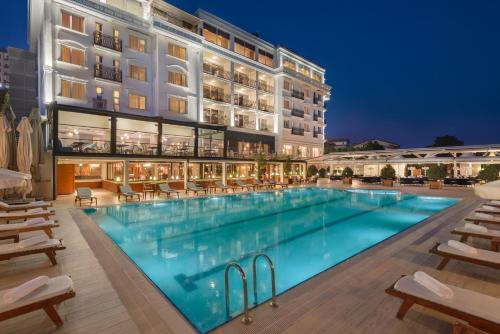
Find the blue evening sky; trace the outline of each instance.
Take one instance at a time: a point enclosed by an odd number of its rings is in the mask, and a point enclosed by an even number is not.
[[[368,138],[380,138],[400,143],[404,147],[424,146],[432,143],[434,136],[448,134],[457,136],[468,144],[500,143],[500,19],[500,1],[492,0],[419,0],[338,0],[326,1],[266,0],[240,1],[206,0],[193,1],[173,0],[169,2],[191,13],[198,8],[202,8],[250,32],[259,32],[262,38],[274,44],[280,44],[325,67],[327,71],[327,83],[333,86],[332,99],[327,106],[327,137],[348,137],[354,142]],[[26,1],[6,1],[3,6],[4,15],[0,21],[0,46],[26,47]]]

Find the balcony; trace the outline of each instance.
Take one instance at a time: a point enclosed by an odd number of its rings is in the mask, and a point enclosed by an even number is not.
[[[313,120],[316,121],[317,121],[321,123],[322,121],[322,116],[318,115],[319,114],[314,114],[313,116]]]
[[[304,136],[304,129],[302,128],[292,128],[291,130],[291,134],[293,135],[297,135]]]
[[[259,81],[258,89],[265,92],[273,94],[274,92],[274,86],[266,83],[267,82]]]
[[[255,124],[256,123],[252,121],[246,122],[238,122],[238,120],[236,120],[235,123],[235,127],[240,128],[252,130],[254,130],[256,129]]]
[[[292,109],[291,114],[292,116],[301,117],[299,118],[304,118],[304,111],[300,109]]]
[[[259,101],[259,104],[258,109],[261,111],[272,113],[274,112],[274,106],[271,105],[261,101]]]
[[[230,95],[225,93],[223,89],[213,86],[208,85],[204,85],[203,90],[203,97],[211,100],[226,103],[230,103],[231,97],[230,99]]]
[[[92,99],[93,103],[93,108],[95,109],[106,110],[107,108],[107,101],[106,99],[102,99],[102,96],[97,96]]]
[[[122,72],[120,69],[116,68],[102,66],[101,64],[95,64],[94,67],[94,77],[97,78],[113,81],[121,83],[122,81]]]
[[[215,76],[216,77],[228,80],[230,80],[230,72],[223,70],[225,69],[221,66],[207,63],[203,63],[203,69],[204,73]]]
[[[304,92],[303,92],[296,90],[292,90],[291,95],[291,96],[299,99],[304,100]]]
[[[235,72],[234,75],[234,82],[252,88],[256,88],[256,81],[251,79],[246,75],[242,74],[238,72]]]
[[[241,95],[236,95],[234,99],[234,104],[241,107],[248,108],[252,108],[252,109],[256,107],[256,102],[252,100],[247,96]]]
[[[122,50],[122,40],[117,37],[106,35],[99,31],[95,31],[94,34],[94,45],[102,46],[103,47],[116,51],[121,52]]]
[[[315,131],[313,133],[313,137],[316,138],[318,138],[318,135],[319,133]]]

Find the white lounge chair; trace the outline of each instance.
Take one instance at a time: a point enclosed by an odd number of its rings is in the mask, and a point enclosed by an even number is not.
[[[432,253],[443,257],[443,259],[436,269],[442,270],[451,259],[453,259],[476,264],[490,267],[496,269],[500,269],[500,253],[471,247],[471,248],[475,249],[476,253],[468,253],[459,249],[452,247],[445,243],[441,244],[437,243],[430,251]]]
[[[250,188],[255,189],[255,185],[253,184],[244,183],[242,180],[235,180],[236,185],[242,189],[242,190],[245,189],[250,190]]]
[[[6,303],[4,300],[4,295],[12,289],[7,289],[0,291],[0,321],[8,319],[38,310],[43,309],[56,326],[61,326],[63,321],[57,312],[55,307],[61,303],[71,298],[75,297],[75,292],[71,278],[66,275],[48,278],[48,283],[44,286],[36,290],[24,297],[12,303]]]
[[[15,211],[28,211],[29,209],[33,209],[40,208],[45,210],[49,210],[47,209],[52,206],[52,202],[39,201],[35,201],[27,203],[19,204],[11,204],[1,201],[0,202],[0,211],[8,212]]]
[[[199,193],[200,192],[204,192],[206,195],[208,190],[195,184],[194,182],[189,181],[185,184],[187,185],[186,192],[187,194],[189,190],[190,191],[194,192],[197,197]]]
[[[52,229],[60,226],[54,221],[50,220],[46,220],[38,218],[30,219],[30,220],[18,223],[4,224],[0,224],[0,232],[11,232],[16,231],[20,233],[27,232],[38,231],[42,231],[46,233],[49,238],[52,238],[53,234]]]
[[[500,333],[500,299],[476,292],[451,285],[445,284],[453,293],[453,298],[443,298],[434,293],[415,281],[412,276],[404,276],[393,284],[390,288],[386,289],[387,294],[401,298],[403,302],[397,313],[397,318],[402,320],[411,307],[416,304],[429,308],[464,321],[468,323],[472,326],[490,333]]]
[[[500,230],[492,229],[487,228],[483,226],[484,230],[472,229],[465,226],[461,226],[456,228],[450,233],[462,236],[461,237],[460,240],[462,243],[467,241],[469,237],[472,237],[489,240],[491,241],[491,251],[497,251],[500,244]],[[479,226],[478,224],[473,226]]]
[[[119,186],[119,190],[118,199],[119,201],[122,196],[125,197],[125,200],[128,200],[129,198],[133,199],[135,196],[140,202],[141,197],[141,194],[132,190],[129,185],[121,185],[123,186]]]
[[[163,193],[167,195],[168,198],[171,194],[176,194],[178,199],[179,197],[179,191],[170,187],[171,186],[167,183],[162,183],[158,185],[159,189],[158,190],[158,196],[159,196]]]
[[[4,260],[8,260],[12,258],[35,254],[41,254],[45,253],[50,260],[53,266],[57,264],[56,255],[56,251],[64,250],[66,248],[62,245],[62,241],[58,239],[50,239],[31,246],[20,247],[20,243],[16,243],[0,244],[0,261]]]
[[[44,220],[49,220],[49,216],[54,214],[54,212],[41,209],[40,207],[36,209],[30,209],[26,211],[0,212],[0,222],[6,222],[8,223],[12,221],[21,220],[25,220],[33,218],[38,218],[40,217],[46,219]]]
[[[89,201],[91,206],[95,201],[96,207],[97,205],[97,197],[93,196],[92,191],[89,187],[78,187],[80,188],[76,188],[75,204],[75,206],[78,201],[80,206],[82,205],[82,201]]]
[[[235,187],[230,186],[226,185],[223,184],[222,181],[215,181],[215,185],[216,189],[221,189],[223,193],[224,192],[228,192],[229,189],[232,189],[234,193],[235,191]]]

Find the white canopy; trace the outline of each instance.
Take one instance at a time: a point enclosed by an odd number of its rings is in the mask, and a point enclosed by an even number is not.
[[[496,200],[500,200],[500,180],[495,181],[491,182],[478,186],[475,187],[475,191],[476,195],[480,197],[485,199]]]
[[[27,196],[25,195],[30,192],[27,190],[30,188],[32,175],[30,174],[19,172],[14,171],[2,168],[0,168],[0,190],[10,189],[14,189],[23,193],[23,196]]]

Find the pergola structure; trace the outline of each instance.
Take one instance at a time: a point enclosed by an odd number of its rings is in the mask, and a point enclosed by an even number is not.
[[[483,165],[500,163],[500,144],[493,144],[491,145],[477,145],[446,147],[436,147],[382,150],[368,151],[332,152],[319,157],[313,158],[307,161],[309,165],[315,165],[318,167],[329,167],[331,172],[334,173],[348,166],[354,170],[356,174],[371,176],[379,175],[380,169],[387,164],[392,165],[398,176],[404,176],[407,165],[415,166],[433,164],[444,164],[453,166],[453,173],[456,178],[458,175],[471,176],[475,176],[481,169]]]

